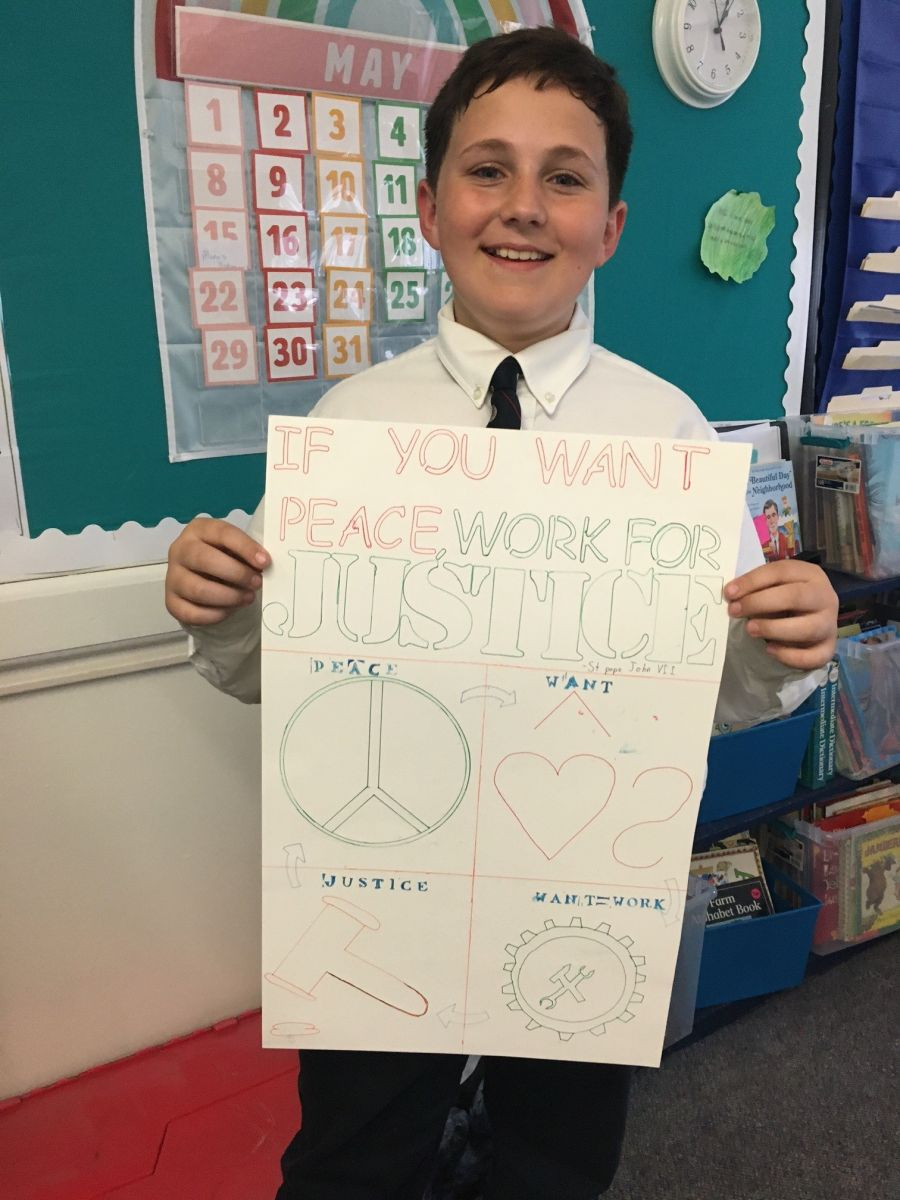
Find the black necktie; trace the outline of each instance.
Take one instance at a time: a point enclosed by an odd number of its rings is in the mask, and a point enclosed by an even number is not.
[[[519,429],[521,425],[521,411],[517,395],[517,383],[522,371],[515,357],[509,356],[501,362],[494,372],[490,382],[490,400],[493,412],[487,428],[508,429]]]

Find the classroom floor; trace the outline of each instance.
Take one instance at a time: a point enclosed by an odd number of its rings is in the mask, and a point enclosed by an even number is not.
[[[280,1179],[278,1157],[298,1126],[296,1052],[261,1050],[259,1014],[249,1014],[101,1068],[19,1100],[0,1104],[0,1195],[5,1200],[192,1200],[272,1200]]]
[[[897,1104],[900,1049],[896,1019],[900,953],[900,932],[833,959],[814,960],[801,987],[726,1010],[706,1010],[696,1034],[664,1056],[661,1070],[637,1073],[622,1166],[605,1200],[695,1200],[711,1190],[732,1200],[868,1200],[886,1194],[886,1182],[897,1175]],[[258,1014],[250,1014],[0,1106],[0,1200],[272,1200],[279,1183],[278,1159],[297,1126],[296,1057],[292,1051],[261,1051]]]

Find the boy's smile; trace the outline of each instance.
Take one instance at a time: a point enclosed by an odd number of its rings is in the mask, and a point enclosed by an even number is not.
[[[425,239],[440,252],[453,285],[455,320],[490,337],[514,353],[568,328],[578,296],[595,268],[607,261],[616,249],[625,218],[625,205],[621,201],[610,208],[605,129],[591,110],[562,86],[536,90],[528,79],[513,79],[494,91],[476,97],[455,124],[439,174],[435,195],[425,180],[419,185],[419,214]]]

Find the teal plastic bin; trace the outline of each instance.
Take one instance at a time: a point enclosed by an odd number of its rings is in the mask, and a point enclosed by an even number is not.
[[[789,717],[736,732],[716,735],[710,741],[707,764],[707,779],[698,814],[698,824],[708,823],[777,803],[791,795],[796,787],[802,760],[815,717],[815,710],[805,704]]]
[[[821,905],[815,896],[801,888],[788,877],[768,864],[763,864],[776,911],[768,916],[705,926],[696,1004],[698,1008],[727,1003],[796,986],[804,979],[815,925]]]

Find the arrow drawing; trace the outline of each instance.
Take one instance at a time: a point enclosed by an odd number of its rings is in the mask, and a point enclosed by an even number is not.
[[[516,693],[512,691],[506,691],[496,686],[488,685],[489,686],[474,687],[463,691],[460,696],[460,702],[465,702],[472,699],[492,699],[499,700],[501,707],[516,704]]]
[[[285,868],[291,887],[296,888],[302,886],[300,866],[306,863],[304,847],[300,842],[283,846],[286,855],[285,862]]]
[[[443,1026],[447,1028],[451,1022],[455,1024],[472,1024],[481,1023],[489,1019],[490,1014],[485,1011],[474,1013],[466,1013],[457,1009],[455,1002],[442,1010],[437,1014]]]
[[[668,877],[665,881],[668,892],[667,905],[662,914],[664,924],[668,926],[677,922],[680,917],[684,899],[684,890],[679,888],[677,879]]]

